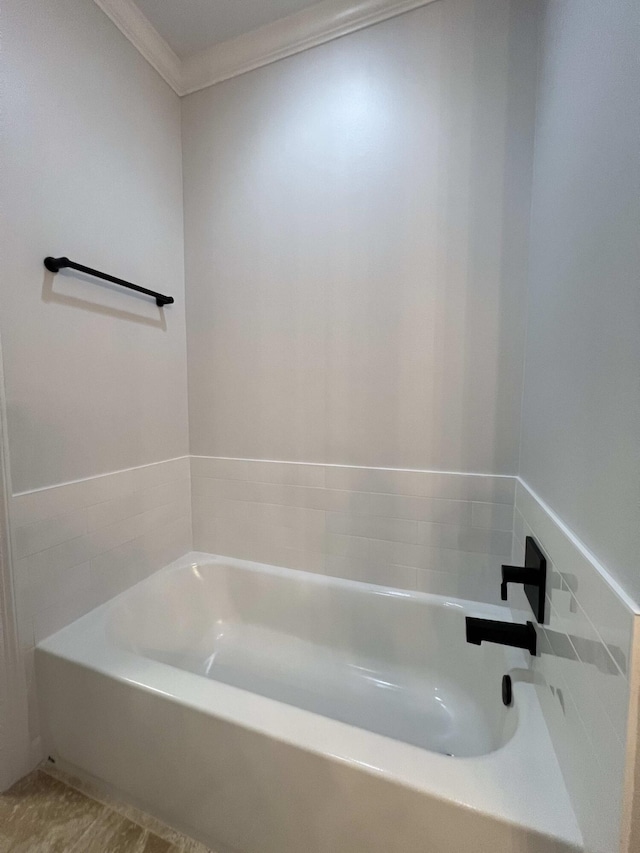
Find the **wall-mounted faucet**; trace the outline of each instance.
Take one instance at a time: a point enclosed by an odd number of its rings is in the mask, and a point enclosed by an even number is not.
[[[544,623],[546,587],[546,559],[533,538],[526,537],[525,567],[502,565],[501,599],[506,601],[509,583],[521,583],[538,622]],[[534,656],[537,649],[537,634],[533,623],[529,621],[523,624],[470,617],[466,617],[466,642],[479,645],[484,641],[526,649]]]
[[[501,600],[507,601],[508,583],[518,583],[523,584],[526,595],[538,622],[543,624],[545,615],[546,585],[546,558],[533,538],[529,536],[526,538],[525,555],[525,567],[502,565]]]
[[[537,653],[537,636],[535,628],[531,621],[524,624],[471,617],[466,617],[466,642],[479,645],[484,641],[526,649],[533,655]]]
[[[528,569],[525,567],[520,567],[508,565],[502,565],[501,599],[506,602],[508,598],[508,583],[530,584],[539,585],[539,574],[537,569]]]

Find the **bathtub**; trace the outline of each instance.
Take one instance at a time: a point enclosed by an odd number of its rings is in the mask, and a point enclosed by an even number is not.
[[[524,667],[523,651],[488,645],[470,646],[465,641],[464,616],[509,619],[504,608],[337,579],[193,552],[40,643],[36,651],[38,691],[48,752],[62,769],[93,781],[223,853],[458,853],[566,853],[582,849],[577,826],[535,694]],[[501,703],[501,680],[508,672],[514,681],[513,706]]]

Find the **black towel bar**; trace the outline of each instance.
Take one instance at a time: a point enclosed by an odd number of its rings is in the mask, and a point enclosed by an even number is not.
[[[174,303],[174,297],[164,295],[91,268],[77,263],[66,257],[53,258],[47,256],[44,260],[45,267],[51,272],[56,273],[63,268],[71,268],[133,290],[146,294],[155,298],[157,305],[161,307],[165,305]]]

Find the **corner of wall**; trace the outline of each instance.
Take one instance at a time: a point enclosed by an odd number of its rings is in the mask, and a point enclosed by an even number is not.
[[[584,545],[554,512],[519,478],[516,490],[514,517],[514,560],[522,560],[526,535],[534,537],[546,555],[548,568],[546,622],[538,628],[539,653],[531,662],[539,698],[570,797],[589,853],[609,853],[618,849],[626,797],[625,772],[628,785],[634,694],[638,690],[637,608]],[[523,594],[515,589],[512,595],[514,615],[517,619],[530,618],[530,610]]]

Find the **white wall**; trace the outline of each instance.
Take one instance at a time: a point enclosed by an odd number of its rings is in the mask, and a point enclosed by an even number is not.
[[[1,330],[4,350],[13,492],[19,492],[182,455],[188,452],[185,345],[180,103],[172,91],[92,1],[86,0],[5,0],[2,11],[3,49],[3,148],[2,191],[4,222]],[[47,255],[62,255],[176,297],[176,303],[161,312],[153,300],[75,276],[47,274],[41,261]]]
[[[33,668],[33,647],[38,641],[191,548],[191,521],[188,447],[180,109],[179,99],[92,0],[6,0],[2,5],[2,268],[0,317],[6,386],[12,497],[9,502],[13,572],[20,650],[12,650],[13,663],[22,669],[28,721],[28,741],[10,774],[20,776],[42,759]],[[42,261],[47,254],[62,255],[175,297],[175,303],[161,311],[152,299],[75,275],[46,273]]]
[[[556,0],[545,4],[537,113],[533,194],[528,325],[520,475],[573,529],[636,601],[640,601],[640,282],[640,53],[638,49],[638,8],[635,0]]]
[[[183,101],[183,126],[191,453],[205,455],[515,474],[517,466],[524,327],[524,297],[535,74],[535,3],[504,0],[446,0],[425,7],[187,97]]]
[[[549,559],[548,623],[540,632],[541,654],[533,663],[541,702],[588,851],[634,850],[638,806],[633,814],[633,748],[637,741],[638,646],[640,586],[640,284],[640,54],[638,50],[638,7],[635,0],[550,0],[541,5],[540,51],[532,199],[528,312],[520,473],[528,488],[517,486],[514,559],[522,557],[524,534],[535,534]],[[622,789],[625,761],[627,765],[627,789]],[[625,820],[621,847],[620,825]]]

